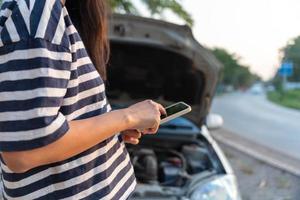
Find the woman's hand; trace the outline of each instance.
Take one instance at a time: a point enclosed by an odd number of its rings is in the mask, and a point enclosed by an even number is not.
[[[143,132],[145,134],[149,133],[150,134],[156,133],[159,127],[160,121],[160,117],[162,114],[166,114],[166,112],[162,105],[155,102],[151,100],[146,100],[141,102],[140,102],[131,106],[127,108],[128,115],[131,122],[131,126],[130,129],[138,130]]]
[[[134,144],[135,145],[139,143],[139,139],[141,138],[142,134],[140,131],[136,130],[124,130],[126,131],[122,131],[121,134],[124,141],[126,143]]]
[[[94,117],[78,120],[69,121],[69,131],[53,143],[42,147],[24,151],[6,152],[1,152],[1,156],[9,168],[16,173],[22,173],[39,166],[63,161],[81,153],[118,133],[130,129],[143,131],[143,134],[148,133],[154,133],[157,131],[160,121],[160,115],[165,114],[165,110],[161,105],[149,100],[130,106],[129,108],[112,111]],[[127,131],[124,135],[126,141],[132,143],[137,143],[141,134],[134,131]],[[87,135],[85,130],[89,130]]]

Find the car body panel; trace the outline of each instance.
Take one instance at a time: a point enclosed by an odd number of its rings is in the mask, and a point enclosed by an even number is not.
[[[190,118],[199,125],[204,124],[204,117],[208,114],[216,86],[219,72],[222,67],[222,65],[214,56],[210,51],[197,42],[193,36],[191,29],[187,26],[182,26],[158,20],[134,16],[132,15],[126,15],[114,14],[110,20],[110,27],[109,36],[111,43],[144,45],[166,50],[185,57],[191,61],[191,70],[198,71],[204,74],[205,77],[203,90],[198,98],[189,103],[193,105],[193,110],[196,110],[190,116],[194,115],[195,116]],[[184,101],[185,96],[182,96],[182,100]]]
[[[203,135],[213,148],[218,157],[222,163],[226,174],[234,174],[233,170],[229,162],[224,153],[219,146],[217,142],[213,139],[206,126],[203,125],[201,129],[201,134]]]

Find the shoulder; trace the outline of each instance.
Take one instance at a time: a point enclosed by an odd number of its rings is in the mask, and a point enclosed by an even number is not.
[[[21,40],[25,40],[29,38],[33,39],[34,38],[43,39],[53,44],[69,47],[69,43],[66,31],[66,27],[65,18],[67,15],[67,11],[62,5],[60,0],[5,0],[1,9],[2,15],[6,16],[3,20],[2,29],[0,23],[0,29],[1,39],[0,43],[7,44],[20,41]]]

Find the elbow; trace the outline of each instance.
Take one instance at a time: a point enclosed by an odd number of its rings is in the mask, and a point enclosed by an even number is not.
[[[7,163],[7,167],[14,173],[24,173],[30,170],[30,168],[24,165],[22,166],[23,165],[8,164]]]
[[[6,153],[2,153],[2,156],[5,164],[9,169],[11,171],[14,173],[24,173],[28,171],[34,167],[29,164],[33,162],[30,162],[28,156],[21,152],[4,152]]]

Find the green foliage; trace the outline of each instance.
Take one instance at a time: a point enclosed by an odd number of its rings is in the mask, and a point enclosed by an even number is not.
[[[192,26],[194,22],[190,14],[184,9],[180,3],[180,0],[141,0],[147,7],[150,11],[152,15],[157,14],[162,14],[164,10],[169,9],[179,17],[185,21],[188,25]],[[113,11],[118,12],[128,13],[137,15],[141,15],[140,14],[135,6],[132,2],[132,0],[109,0],[109,3]],[[0,5],[2,4],[2,0],[0,0]]]
[[[275,103],[280,104],[280,105],[296,109],[300,109],[300,90],[289,90],[291,91],[286,91],[283,93],[277,91],[271,92],[268,93],[268,99],[274,102]]]
[[[274,87],[275,87],[276,91],[280,92],[281,94],[284,90],[283,87],[283,81],[282,77],[276,76],[275,76],[273,80],[271,82]]]
[[[148,9],[150,10],[152,15],[162,13],[164,9],[169,9],[187,22],[187,24],[192,25],[193,25],[193,20],[188,12],[184,10],[184,9],[178,1],[179,0],[142,0],[143,3],[147,5]]]
[[[224,85],[230,85],[234,87],[235,88],[246,88],[252,85],[255,81],[259,80],[258,76],[253,74],[249,71],[248,67],[239,64],[239,59],[234,55],[229,53],[224,49],[218,48],[216,48],[212,50],[213,53],[216,57],[224,66],[223,70],[221,71],[220,78],[220,83]]]
[[[283,54],[282,62],[287,61],[292,61],[294,66],[293,75],[287,79],[290,81],[297,82],[300,82],[300,36],[297,37],[289,41],[287,45],[281,50]]]
[[[132,0],[110,0],[109,2],[112,9],[113,10],[117,12],[122,12],[134,14],[138,15],[139,14],[136,8],[131,1]]]
[[[158,14],[162,14],[164,10],[170,10],[179,17],[185,21],[188,25],[192,26],[194,22],[192,18],[188,12],[183,8],[180,2],[180,0],[141,0],[142,3],[146,5],[147,9],[148,8],[152,15]],[[139,13],[137,9],[133,3],[132,4],[132,0],[109,0],[110,4],[112,8],[115,12],[127,13],[132,14],[139,15]]]

